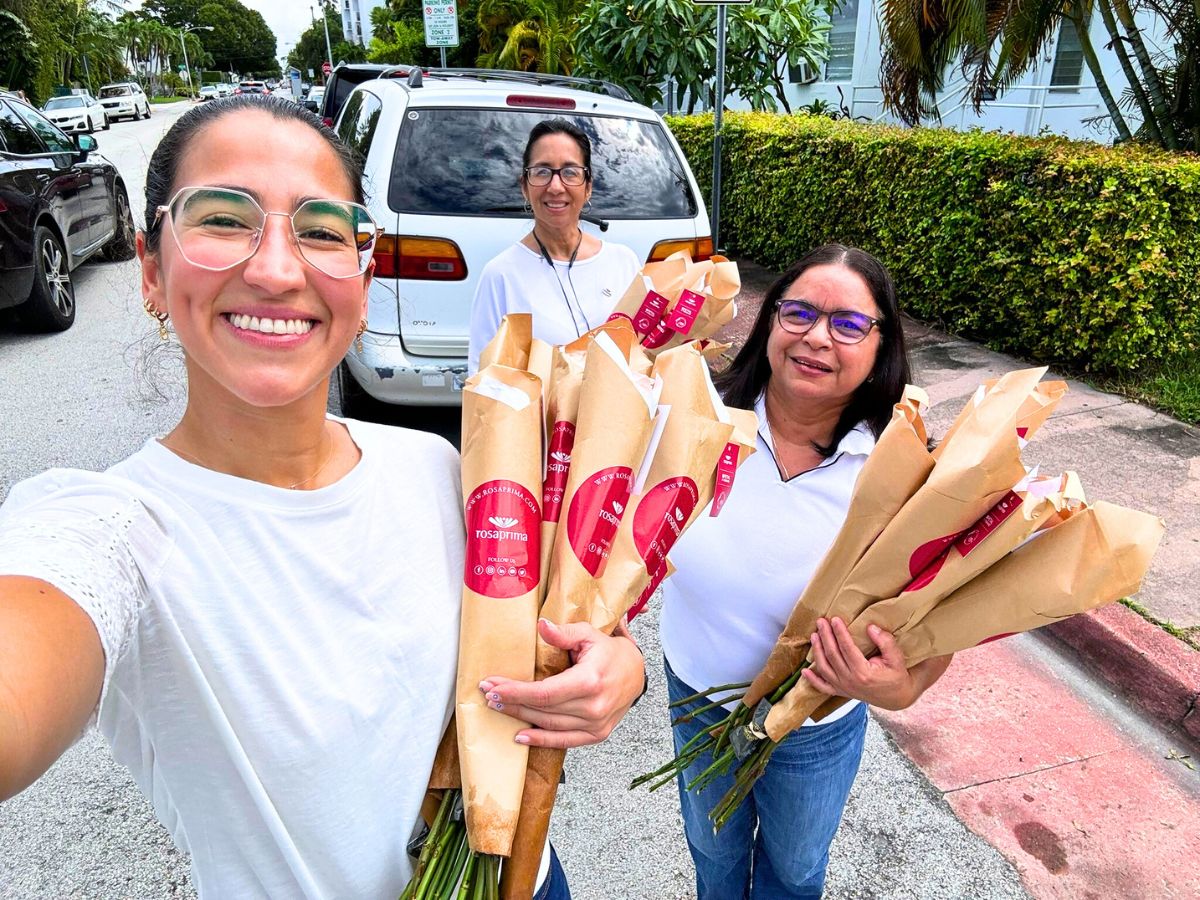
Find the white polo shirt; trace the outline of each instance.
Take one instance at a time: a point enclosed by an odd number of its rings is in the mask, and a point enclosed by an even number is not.
[[[660,632],[663,651],[676,675],[697,691],[717,684],[747,682],[757,677],[800,596],[839,531],[847,513],[855,482],[876,440],[864,422],[844,436],[834,455],[817,467],[784,481],[776,464],[762,397],[755,408],[759,421],[757,451],[738,470],[733,489],[718,518],[711,518],[706,510],[682,536],[669,555],[678,571],[664,582]],[[850,712],[858,703],[854,700],[820,722],[824,725]]]

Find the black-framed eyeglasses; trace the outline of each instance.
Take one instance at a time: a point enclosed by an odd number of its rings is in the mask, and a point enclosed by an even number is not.
[[[538,165],[526,167],[524,171],[527,183],[533,186],[544,186],[550,183],[554,175],[558,175],[562,183],[567,186],[581,186],[586,183],[589,171],[587,166],[570,165],[559,168]]]
[[[193,265],[212,271],[226,271],[249,260],[260,247],[268,217],[280,216],[288,220],[292,239],[302,258],[310,265],[332,278],[343,279],[362,275],[369,265],[378,238],[382,232],[366,208],[354,202],[335,199],[309,199],[291,213],[264,211],[255,199],[242,191],[222,187],[188,186],[180,189],[167,204],[157,207],[153,226],[164,217],[184,258]]]
[[[855,344],[864,340],[874,328],[881,325],[883,320],[875,318],[854,310],[835,310],[827,312],[804,300],[787,298],[778,300],[776,304],[778,321],[783,329],[794,334],[803,334],[809,331],[823,318],[827,317],[831,337],[839,343]]]

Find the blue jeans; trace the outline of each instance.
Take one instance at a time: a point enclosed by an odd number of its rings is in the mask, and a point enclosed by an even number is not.
[[[562,866],[552,844],[550,844],[550,861],[548,874],[540,889],[535,892],[533,900],[571,900],[571,896],[568,883]]]
[[[708,814],[733,783],[733,769],[697,794],[686,791],[685,785],[711,764],[708,754],[695,762],[678,781],[685,835],[696,869],[698,900],[781,900],[785,898],[821,898],[830,848],[860,762],[866,729],[866,705],[862,704],[837,722],[797,729],[775,750],[764,773],[738,811],[733,814],[719,834],[714,835]],[[723,719],[727,711],[717,708],[673,729],[676,752],[703,727],[710,727]],[[698,691],[680,680],[666,663],[666,675],[671,703]],[[708,702],[703,699],[670,711],[674,717]]]

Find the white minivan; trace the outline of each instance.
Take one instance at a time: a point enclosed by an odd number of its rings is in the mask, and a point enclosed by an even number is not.
[[[377,245],[366,329],[361,350],[351,349],[338,373],[338,389],[346,415],[366,415],[372,401],[403,405],[458,406],[466,373],[470,309],[477,280],[485,264],[528,231],[532,223],[518,184],[524,147],[531,128],[540,120],[560,116],[577,124],[591,138],[594,191],[581,225],[603,239],[626,244],[645,262],[685,249],[696,259],[713,254],[709,221],[697,183],[677,143],[658,113],[632,101],[623,89],[603,82],[530,73],[465,70],[408,70],[361,83],[347,98],[334,129],[365,161],[364,183],[370,211],[385,233]]]

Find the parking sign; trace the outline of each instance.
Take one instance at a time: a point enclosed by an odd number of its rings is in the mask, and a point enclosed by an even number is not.
[[[459,45],[459,36],[457,16],[457,4],[453,2],[425,2],[423,9],[423,16],[426,47],[453,47]]]

